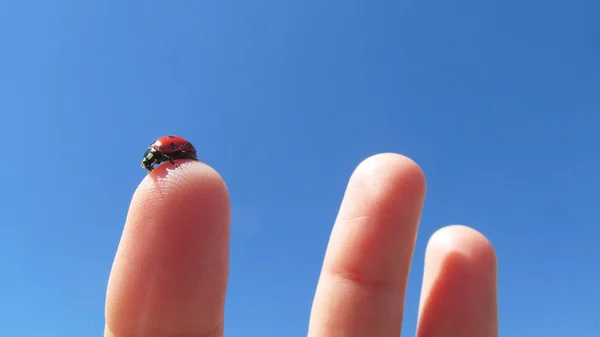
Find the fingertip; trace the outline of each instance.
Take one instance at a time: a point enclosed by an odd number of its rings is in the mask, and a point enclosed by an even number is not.
[[[181,187],[182,185],[199,183],[204,184],[208,184],[206,187],[215,189],[222,194],[228,194],[227,186],[218,172],[210,166],[202,162],[193,160],[184,160],[180,161],[176,161],[176,167],[168,163],[159,166],[152,171],[148,173],[141,183],[142,186],[147,185],[153,186],[157,185],[162,188],[162,193],[170,193],[175,188]]]
[[[416,162],[405,156],[394,153],[379,153],[371,156],[364,160],[358,165],[353,174],[353,177],[361,177],[386,174],[400,174],[405,178],[409,178],[409,180],[420,186],[425,187],[426,182],[424,172]]]
[[[132,198],[129,215],[142,214],[145,208],[155,208],[160,205],[162,209],[170,209],[185,200],[191,200],[206,199],[213,206],[209,208],[229,212],[229,192],[225,182],[217,171],[210,166],[199,161],[189,160],[176,161],[177,167],[167,163],[159,166],[145,176],[138,186]],[[165,203],[170,205],[163,207]]]
[[[407,199],[423,201],[426,189],[426,181],[424,173],[417,163],[405,156],[393,153],[382,153],[371,156],[364,160],[357,166],[352,175],[349,182],[348,187],[351,192],[360,191],[359,195],[363,195],[367,194],[371,196],[371,200],[375,202],[378,200],[385,199],[390,196],[401,196]],[[349,193],[350,196],[356,196],[356,193]],[[396,192],[402,190],[401,194]]]
[[[495,250],[490,241],[480,232],[470,227],[462,225],[451,225],[440,229],[433,234],[428,243],[427,250],[428,254],[437,256],[446,255],[451,252],[456,252],[461,254],[473,262],[483,266],[495,267],[497,263],[497,258]]]

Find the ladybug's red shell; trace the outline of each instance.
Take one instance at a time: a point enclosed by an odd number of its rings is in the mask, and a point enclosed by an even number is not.
[[[190,142],[183,138],[178,136],[165,136],[156,140],[151,146],[153,148],[163,153],[167,154],[180,151],[193,152],[195,154],[196,150]]]

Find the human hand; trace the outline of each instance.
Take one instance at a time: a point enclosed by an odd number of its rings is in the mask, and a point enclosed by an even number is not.
[[[106,307],[106,337],[223,337],[224,325],[224,304],[228,278],[230,209],[227,189],[221,177],[210,167],[197,161],[180,161],[181,166],[174,170],[167,170],[170,164],[161,165],[144,179],[134,194],[108,285]],[[309,325],[308,337],[398,337],[401,330],[405,291],[425,192],[425,179],[419,167],[409,159],[396,154],[380,154],[365,160],[355,171],[349,183],[331,235],[313,305]],[[497,264],[494,250],[486,238],[474,230],[463,226],[450,226],[437,231],[430,240],[426,252],[417,337],[498,337],[497,291]]]

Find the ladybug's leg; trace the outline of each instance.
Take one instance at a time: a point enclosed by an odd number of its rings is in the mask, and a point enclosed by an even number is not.
[[[178,166],[168,155],[164,154],[163,155],[170,163],[176,167]]]

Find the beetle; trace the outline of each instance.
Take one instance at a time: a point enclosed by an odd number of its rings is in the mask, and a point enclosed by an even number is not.
[[[150,145],[145,152],[142,160],[141,167],[145,169],[149,172],[153,170],[155,166],[167,161],[176,166],[173,160],[180,159],[187,159],[198,160],[196,150],[194,146],[189,141],[182,137],[170,135],[159,138]]]

